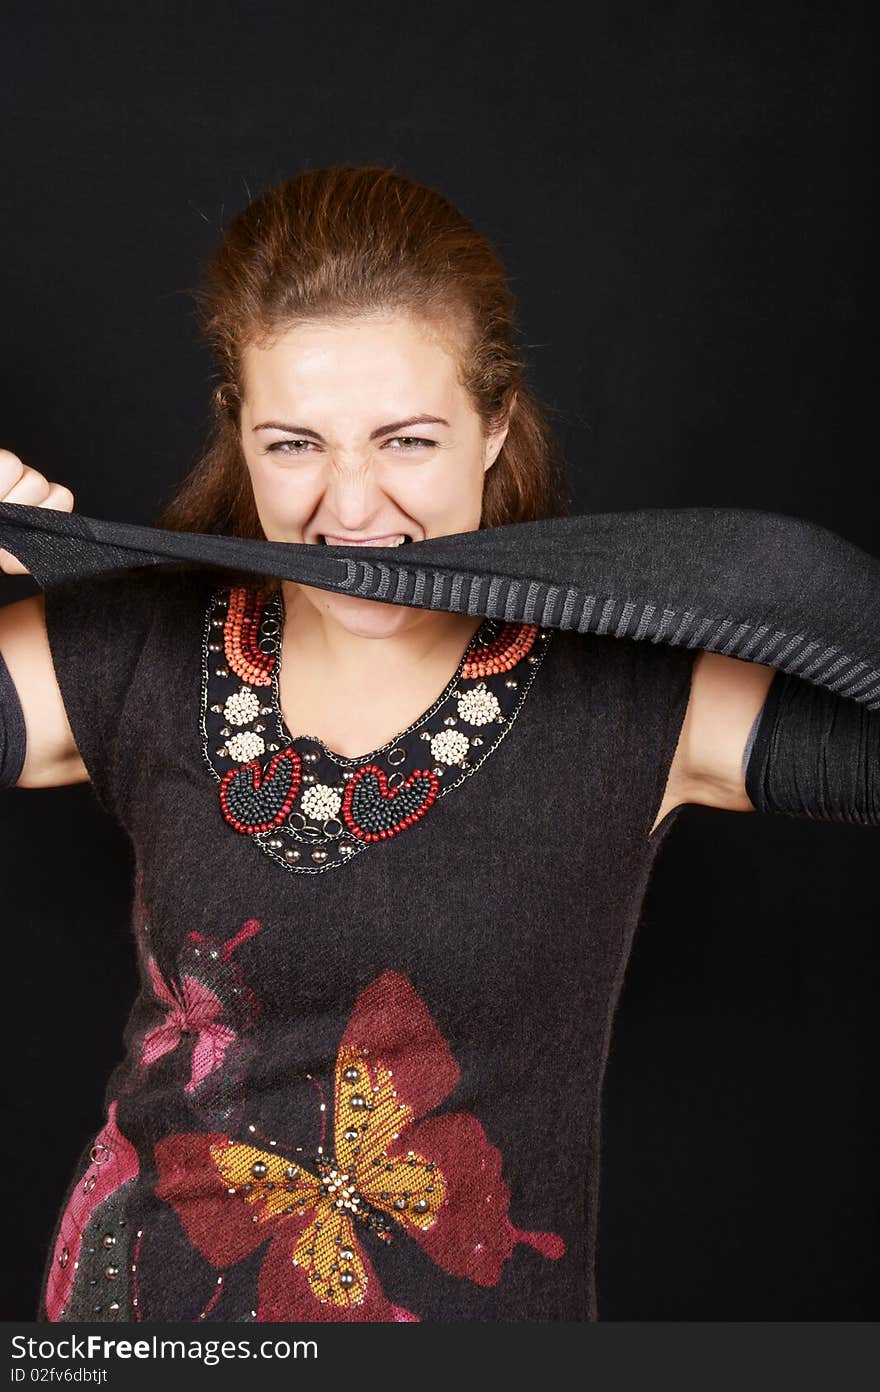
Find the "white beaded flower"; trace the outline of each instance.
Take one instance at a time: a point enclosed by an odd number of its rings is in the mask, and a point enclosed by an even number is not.
[[[254,692],[242,687],[239,691],[229,696],[224,705],[224,716],[227,722],[238,725],[246,724],[254,720],[260,713],[260,701]]]
[[[459,717],[467,723],[474,726],[484,725],[498,718],[501,708],[495,695],[481,684],[457,697]]]
[[[433,758],[438,762],[450,765],[460,764],[467,756],[470,746],[469,738],[460,731],[448,729],[436,735],[431,740],[430,747]]]
[[[342,797],[338,790],[328,785],[322,784],[314,784],[305,791],[301,800],[302,809],[308,816],[321,821],[337,817],[342,801]]]
[[[229,757],[242,763],[246,763],[265,752],[265,742],[259,734],[245,731],[232,737],[226,741],[226,747]]]

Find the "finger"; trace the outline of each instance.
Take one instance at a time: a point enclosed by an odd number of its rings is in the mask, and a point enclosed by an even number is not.
[[[4,449],[0,449],[0,501],[4,498],[7,489],[11,488],[20,478],[26,470],[22,460],[12,452]]]
[[[45,502],[50,492],[51,485],[44,475],[26,466],[24,473],[6,492],[2,501],[30,505],[41,505]]]
[[[8,574],[30,574],[29,570],[24,566],[8,551],[0,546],[0,572]]]
[[[42,506],[55,510],[67,512],[72,512],[74,508],[74,495],[70,489],[58,482],[50,484],[49,491]]]

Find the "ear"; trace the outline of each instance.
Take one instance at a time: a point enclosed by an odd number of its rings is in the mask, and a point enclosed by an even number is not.
[[[484,459],[484,473],[492,466],[501,450],[508,434],[516,404],[516,392],[514,394],[508,413],[502,426],[497,430],[486,437]]]

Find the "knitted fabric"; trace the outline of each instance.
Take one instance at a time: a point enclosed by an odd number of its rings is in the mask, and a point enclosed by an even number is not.
[[[180,562],[245,570],[389,603],[449,611],[708,650],[772,666],[880,710],[880,561],[829,530],[799,518],[756,510],[715,508],[653,509],[552,518],[431,539],[398,548],[328,547],[166,531],[18,504],[0,503],[0,543],[25,563],[43,589],[78,576],[136,566]]]

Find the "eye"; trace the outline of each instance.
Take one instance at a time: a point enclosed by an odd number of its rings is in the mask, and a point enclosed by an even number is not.
[[[284,453],[288,452],[285,447],[289,445],[310,445],[314,443],[303,439],[295,439],[293,440],[284,440],[275,442],[268,446],[268,452],[280,452]],[[301,453],[306,451],[297,449],[289,452],[293,453]]]
[[[386,443],[392,444],[396,441],[400,441],[404,442],[402,448],[408,448],[419,446],[436,447],[438,442],[430,439],[415,437],[398,436],[400,437],[394,437]]]
[[[438,442],[432,439],[418,437],[398,436],[388,440],[383,448],[389,445],[395,445],[400,442],[399,447],[391,452],[398,452],[405,450],[437,447]],[[268,446],[267,452],[292,453],[303,453],[307,450],[298,447],[312,447],[315,442],[299,438],[277,441]]]

